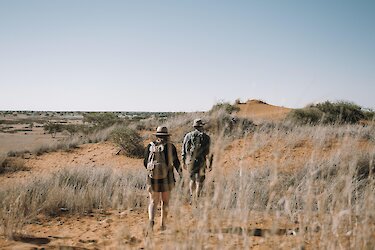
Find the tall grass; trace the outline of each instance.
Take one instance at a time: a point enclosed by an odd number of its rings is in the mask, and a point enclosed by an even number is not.
[[[245,133],[238,133],[245,128],[239,125],[227,135],[223,126],[213,130],[212,138],[216,140],[213,150],[215,156],[213,172],[207,174],[203,195],[192,206],[188,205],[188,194],[187,185],[177,185],[172,195],[168,227],[170,232],[163,243],[152,237],[145,238],[145,246],[150,249],[160,246],[167,248],[189,249],[216,248],[250,248],[260,244],[253,236],[258,234],[263,236],[266,244],[268,238],[282,234],[287,236],[279,240],[279,248],[371,249],[375,248],[375,170],[374,163],[375,155],[374,128],[355,125],[315,126],[297,126],[290,123],[263,123],[254,127]],[[143,208],[146,216],[147,196],[144,172],[119,172],[106,168],[73,168],[62,170],[49,176],[41,176],[26,185],[18,185],[0,192],[1,209],[0,216],[2,232],[10,236],[21,229],[22,225],[40,213],[55,215],[63,208],[71,213],[84,213],[93,209],[110,209]],[[228,153],[221,143],[231,137],[230,143],[241,137],[243,141],[241,148],[228,152],[239,156],[235,166],[228,170],[223,155]],[[270,155],[259,162],[249,160],[255,158],[255,154],[265,151],[271,149]],[[302,147],[305,155],[297,157],[295,152]],[[210,117],[211,121],[219,121],[219,117]],[[263,221],[258,225],[251,222]],[[188,121],[180,121],[182,125]]]
[[[122,210],[131,207],[143,207],[146,203],[144,195],[145,185],[144,176],[130,172],[125,173],[112,171],[110,168],[89,168],[76,168],[64,169],[52,174],[38,177],[26,184],[15,185],[9,188],[0,191],[1,208],[0,212],[1,228],[2,232],[11,237],[15,233],[19,231],[23,225],[34,218],[39,214],[44,214],[52,216],[60,214],[62,210],[71,213],[87,213],[95,209],[106,209],[113,208]]]
[[[175,220],[172,231],[184,233],[183,241],[173,242],[175,248],[190,248],[193,241],[196,248],[204,248],[214,237],[219,246],[224,233],[240,234],[241,247],[252,247],[251,233],[257,228],[249,228],[247,221],[251,221],[254,214],[261,213],[274,219],[270,229],[271,235],[280,232],[280,228],[296,233],[294,245],[285,245],[285,248],[294,247],[303,247],[335,249],[340,248],[371,249],[375,247],[375,216],[375,144],[365,138],[369,135],[374,136],[374,130],[368,127],[356,126],[339,126],[303,127],[280,124],[270,128],[268,123],[257,129],[239,154],[263,149],[268,145],[275,145],[273,156],[253,171],[246,161],[240,161],[235,171],[228,172],[222,167],[225,163],[216,161],[214,172],[208,176],[204,193],[192,214],[197,224],[184,229],[179,225],[186,225],[180,209],[185,203],[186,190],[177,189],[172,204]],[[287,170],[280,159],[291,155],[291,150],[306,143],[310,145],[311,154],[302,161],[298,161],[299,168],[293,171]],[[324,158],[321,153],[327,145],[333,148]],[[220,148],[213,154],[220,154]],[[333,146],[332,140],[337,140]],[[286,162],[293,162],[293,158]],[[282,223],[286,220],[289,224]],[[213,234],[208,232],[218,232]]]

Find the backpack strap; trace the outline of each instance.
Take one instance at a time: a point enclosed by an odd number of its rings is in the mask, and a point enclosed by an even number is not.
[[[153,158],[153,154],[156,150],[156,146],[154,142],[150,142],[149,152],[148,157],[148,162],[150,162]]]
[[[151,152],[155,152],[155,148],[156,146],[154,142],[150,142],[149,146],[150,144],[149,151]]]

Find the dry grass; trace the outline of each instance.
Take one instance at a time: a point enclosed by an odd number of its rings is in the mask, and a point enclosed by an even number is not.
[[[25,150],[17,151],[11,150],[6,154],[10,157],[22,157],[26,154],[34,154],[39,156],[46,153],[55,152],[60,150],[67,151],[71,151],[76,148],[83,144],[90,143],[95,143],[99,142],[106,141],[110,138],[110,134],[120,125],[115,125],[110,127],[98,130],[92,133],[87,135],[79,134],[74,135],[64,138],[57,142],[44,143],[34,147],[34,149],[30,150]]]
[[[28,169],[25,165],[24,160],[19,158],[14,158],[2,156],[0,156],[0,174],[11,173],[21,171],[27,171]]]
[[[145,185],[143,176],[139,174],[114,172],[109,168],[72,168],[70,169],[63,169],[53,174],[37,177],[29,183],[16,185],[0,192],[1,207],[0,216],[2,232],[10,237],[21,230],[22,226],[32,220],[39,214],[43,214],[54,216],[59,214],[63,211],[66,213],[88,213],[95,209],[107,209],[111,208],[120,209],[125,209],[129,207],[143,207],[146,203],[144,195]]]
[[[232,141],[240,135],[246,141],[237,153],[241,157],[233,171],[226,171],[223,167],[223,156],[225,148],[221,144],[229,138],[224,132],[215,131],[212,136],[216,142],[214,146],[214,170],[208,174],[203,194],[187,215],[184,208],[188,206],[187,185],[178,185],[174,191],[169,209],[171,218],[169,225],[170,237],[164,243],[164,248],[190,249],[217,248],[223,246],[227,248],[250,248],[255,246],[254,235],[260,232],[267,235],[292,234],[282,241],[278,247],[283,248],[373,249],[375,245],[375,195],[374,160],[375,155],[374,128],[354,125],[336,126],[295,126],[291,124],[267,124],[258,125],[253,131],[233,135]],[[116,172],[108,168],[76,168],[62,170],[50,176],[40,176],[30,183],[16,186],[0,192],[1,209],[0,216],[2,232],[10,237],[21,230],[23,225],[41,213],[53,216],[61,212],[62,208],[69,213],[85,213],[95,209],[109,209],[142,208],[146,211],[147,201],[147,193],[145,189],[145,172]],[[254,169],[249,164],[245,157],[264,148],[268,145],[280,145],[273,151],[273,157],[264,159],[263,163]],[[293,158],[293,150],[304,146],[308,143],[310,152],[302,160]],[[249,225],[248,221],[253,220],[260,214],[264,218],[273,218],[261,226]],[[156,239],[148,236],[145,240],[145,248],[155,248]],[[169,122],[175,126],[187,125],[191,118]],[[284,164],[298,166],[289,171]],[[224,239],[230,240],[224,244]]]

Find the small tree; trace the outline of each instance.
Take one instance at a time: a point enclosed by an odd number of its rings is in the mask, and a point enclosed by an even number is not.
[[[110,127],[111,126],[121,121],[119,117],[116,114],[108,112],[102,113],[97,113],[93,112],[95,113],[86,113],[83,115],[84,117],[83,121],[86,122],[90,123],[97,127],[102,128]]]
[[[55,123],[51,122],[49,122],[43,126],[44,131],[45,131],[52,135],[53,139],[55,137],[57,132],[62,132],[63,130],[63,126],[60,124]]]
[[[111,134],[111,138],[113,142],[114,142],[121,147],[121,150],[126,156],[138,158],[142,158],[144,152],[143,141],[142,137],[138,134],[136,130],[126,127],[121,127],[113,130]]]

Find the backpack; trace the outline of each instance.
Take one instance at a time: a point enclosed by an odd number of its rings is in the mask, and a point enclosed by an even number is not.
[[[188,150],[188,156],[189,156],[191,160],[193,160],[200,156],[200,155],[202,152],[202,146],[204,139],[204,133],[197,130],[191,134],[190,139],[188,143],[187,152]]]
[[[167,163],[164,150],[166,145],[160,144],[158,145],[153,142],[150,143],[148,162],[147,165],[147,169],[149,177],[153,179],[163,179],[167,177],[169,169],[169,167]]]

